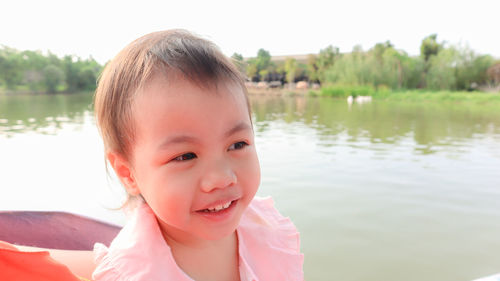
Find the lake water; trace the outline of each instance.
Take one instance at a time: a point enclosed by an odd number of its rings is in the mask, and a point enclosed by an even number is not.
[[[252,96],[256,141],[262,169],[262,183],[258,195],[272,195],[280,212],[292,218],[301,233],[301,248],[305,255],[305,280],[376,280],[416,280],[464,281],[500,272],[500,107],[489,105],[467,105],[456,103],[414,103],[377,101],[367,104],[349,106],[344,100],[309,97],[278,97]],[[114,210],[124,198],[121,188],[113,179],[106,176],[101,143],[92,115],[91,94],[42,96],[0,96],[0,210],[63,210],[123,225],[125,219],[121,212]]]

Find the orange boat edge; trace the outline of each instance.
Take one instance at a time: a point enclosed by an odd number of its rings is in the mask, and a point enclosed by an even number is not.
[[[76,281],[89,280],[94,267],[92,253],[94,243],[98,242],[108,246],[121,229],[121,227],[94,219],[64,212],[28,211],[0,211],[0,280],[41,280],[64,281]]]

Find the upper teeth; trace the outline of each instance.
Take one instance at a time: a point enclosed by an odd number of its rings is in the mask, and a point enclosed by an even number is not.
[[[228,203],[218,205],[212,208],[208,208],[207,210],[213,212],[219,211],[227,208],[231,205],[231,201],[227,202]]]

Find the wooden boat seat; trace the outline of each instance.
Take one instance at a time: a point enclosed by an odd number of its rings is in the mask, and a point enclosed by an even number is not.
[[[15,244],[43,248],[73,250],[92,250],[94,243],[99,242],[109,246],[110,243],[120,230],[120,227],[115,225],[82,216],[64,212],[26,211],[0,211],[0,240]]]

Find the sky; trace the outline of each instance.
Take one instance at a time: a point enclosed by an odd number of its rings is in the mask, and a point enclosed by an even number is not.
[[[263,48],[273,55],[287,55],[317,53],[329,45],[338,46],[341,52],[350,52],[355,45],[361,45],[365,51],[377,43],[389,40],[395,47],[412,55],[418,55],[422,38],[434,33],[438,34],[438,41],[451,45],[468,46],[477,53],[488,54],[500,59],[499,0],[451,1],[444,0],[396,1],[381,0],[363,1],[320,1],[316,0],[294,1],[253,0],[249,1],[213,0],[197,1],[167,0],[117,1],[95,0],[77,1],[29,0],[2,0],[0,7],[0,44],[20,50],[33,50],[50,51],[60,56],[75,55],[84,58],[91,56],[101,63],[110,60],[128,43],[141,36],[154,31],[176,28],[186,29],[216,43],[228,57],[236,52],[246,57],[256,56],[258,49]]]

